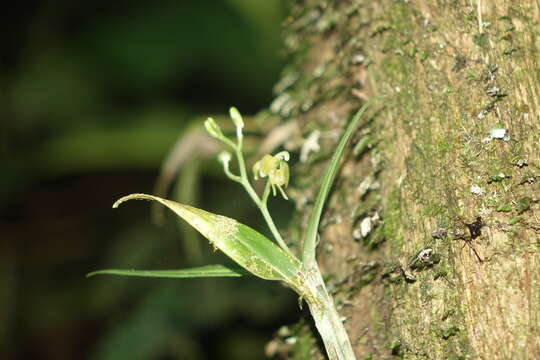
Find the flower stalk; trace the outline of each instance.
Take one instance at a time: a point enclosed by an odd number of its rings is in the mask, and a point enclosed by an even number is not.
[[[259,209],[273,236],[280,247],[289,254],[293,255],[277,228],[269,212],[267,205],[270,187],[275,191],[274,187],[278,187],[283,196],[287,199],[286,195],[281,186],[288,184],[288,167],[285,161],[286,171],[283,163],[285,158],[289,161],[289,155],[285,152],[279,153],[278,161],[282,167],[277,176],[270,177],[266,185],[265,190],[261,199],[254,189],[249,179],[242,150],[243,146],[243,131],[244,124],[243,119],[239,112],[236,108],[232,107],[229,111],[230,116],[236,127],[236,135],[237,139],[236,143],[225,137],[222,131],[212,118],[208,118],[205,123],[205,127],[210,135],[221,141],[230,147],[234,151],[240,175],[233,174],[230,169],[229,165],[231,158],[231,154],[227,152],[221,152],[217,159],[222,163],[226,176],[230,179],[242,185],[250,197]],[[278,176],[278,181],[274,178]]]

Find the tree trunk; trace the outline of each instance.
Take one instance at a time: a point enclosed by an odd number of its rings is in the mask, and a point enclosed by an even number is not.
[[[318,180],[347,121],[365,99],[381,95],[371,108],[371,118],[361,126],[338,178],[322,220],[318,258],[346,325],[358,359],[385,359],[399,356],[408,359],[540,359],[540,256],[539,188],[540,6],[538,1],[455,1],[407,0],[305,1],[294,7],[287,23],[286,47],[293,55],[290,67],[276,86],[277,97],[270,109],[287,121],[299,121],[303,138],[289,140],[288,147],[303,150],[305,160],[292,171],[295,183],[290,191],[299,206],[291,234],[302,232],[318,187]],[[288,347],[287,358],[316,358],[316,348],[304,326],[298,324],[285,334],[298,340]],[[315,143],[320,130],[320,151],[307,151]]]

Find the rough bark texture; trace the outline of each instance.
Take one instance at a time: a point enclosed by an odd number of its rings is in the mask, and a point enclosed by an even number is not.
[[[540,358],[540,224],[539,220],[540,178],[540,50],[540,4],[534,0],[518,1],[366,1],[352,1],[306,1],[297,3],[287,21],[286,47],[293,55],[293,61],[276,87],[277,97],[270,109],[287,121],[299,121],[303,137],[289,140],[288,148],[308,150],[305,139],[321,130],[320,151],[310,153],[306,161],[296,167],[293,193],[299,209],[291,234],[301,233],[317,189],[319,177],[348,119],[366,97],[385,96],[372,107],[372,117],[358,130],[354,147],[343,166],[324,216],[318,257],[343,316],[359,359],[536,359]],[[296,324],[281,332],[282,338],[294,337],[284,352],[289,359],[317,358],[318,349],[305,324]],[[509,139],[489,138],[491,128],[506,128]]]

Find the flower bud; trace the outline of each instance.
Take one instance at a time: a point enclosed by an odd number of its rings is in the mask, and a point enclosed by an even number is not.
[[[231,107],[229,110],[229,114],[232,120],[237,128],[243,128],[244,126],[243,118],[242,117],[238,110],[234,107]]]
[[[232,157],[232,156],[229,152],[225,151],[223,151],[219,153],[218,157],[218,161],[225,165],[228,165]]]
[[[223,134],[220,128],[217,124],[213,118],[208,118],[205,122],[204,124],[207,131],[211,136],[218,139],[223,138]]]

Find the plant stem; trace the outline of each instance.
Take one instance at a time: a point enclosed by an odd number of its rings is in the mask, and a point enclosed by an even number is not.
[[[224,171],[227,177],[232,180],[234,181],[242,184],[242,178],[239,176],[233,174],[228,167],[229,166],[224,166]]]
[[[265,203],[261,203],[261,205],[259,208],[265,220],[276,240],[282,249],[286,251],[289,255],[293,255],[294,256],[290,250],[281,236],[271,216]]]
[[[324,343],[329,360],[356,360],[349,338],[339,314],[336,309],[333,299],[327,290],[318,267],[316,266],[310,269],[308,278],[306,284],[311,295],[305,297],[318,330]]]
[[[266,182],[268,183],[266,183],[262,198],[262,204],[267,204],[268,196],[269,198],[270,190],[271,186],[269,181]]]

